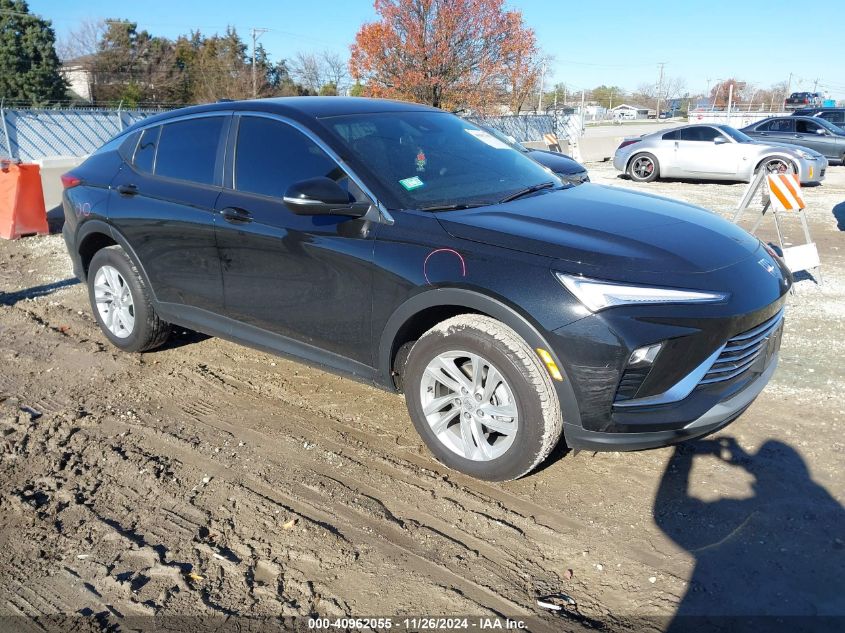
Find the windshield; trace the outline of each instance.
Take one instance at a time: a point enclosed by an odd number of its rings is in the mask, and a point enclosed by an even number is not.
[[[740,131],[730,126],[725,125],[723,126],[718,126],[721,131],[730,137],[734,140],[739,143],[752,143],[756,141],[752,138]]]
[[[322,120],[351,156],[364,165],[386,194],[383,201],[390,209],[411,209],[471,206],[496,203],[520,191],[546,183],[558,187],[564,184],[549,171],[488,132],[451,114],[440,112],[391,112],[330,117]]]

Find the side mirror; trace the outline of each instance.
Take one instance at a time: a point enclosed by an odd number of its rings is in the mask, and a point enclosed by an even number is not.
[[[826,135],[826,130],[822,128],[818,128],[816,131],[816,134],[822,136]]]
[[[727,139],[721,135],[716,137],[713,140],[714,144],[718,145],[727,143]]]
[[[285,193],[283,200],[288,209],[298,215],[312,216],[321,215],[334,215],[358,218],[364,216],[370,208],[370,204],[351,201],[349,194],[334,181],[325,177],[319,177],[303,180],[292,184]]]

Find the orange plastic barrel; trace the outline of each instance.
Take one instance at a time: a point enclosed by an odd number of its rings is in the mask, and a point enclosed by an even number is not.
[[[0,237],[7,239],[16,239],[30,234],[45,235],[49,233],[39,167],[35,164],[17,164],[2,160],[0,164]]]

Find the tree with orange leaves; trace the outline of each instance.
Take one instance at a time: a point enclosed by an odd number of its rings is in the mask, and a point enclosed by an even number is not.
[[[381,20],[362,25],[351,48],[350,74],[365,86],[365,95],[405,99],[446,109],[464,107],[482,110],[507,94],[507,100],[511,107],[519,107],[536,83],[538,54],[533,31],[524,25],[520,12],[505,9],[503,0],[375,0],[375,9]]]

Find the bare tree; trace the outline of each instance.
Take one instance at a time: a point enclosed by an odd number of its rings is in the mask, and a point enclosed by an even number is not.
[[[317,94],[325,82],[324,77],[324,69],[321,57],[314,53],[298,52],[294,58],[291,65],[291,73],[297,82],[304,86],[310,93]]]
[[[57,53],[60,59],[65,62],[71,60],[95,55],[98,51],[100,42],[107,30],[108,24],[103,20],[83,20],[78,27],[70,31],[64,36],[60,38],[57,44]]]
[[[334,84],[337,90],[338,94],[344,94],[348,83],[348,61],[338,54],[327,50],[322,53],[321,58],[323,67],[322,74],[326,83]]]

